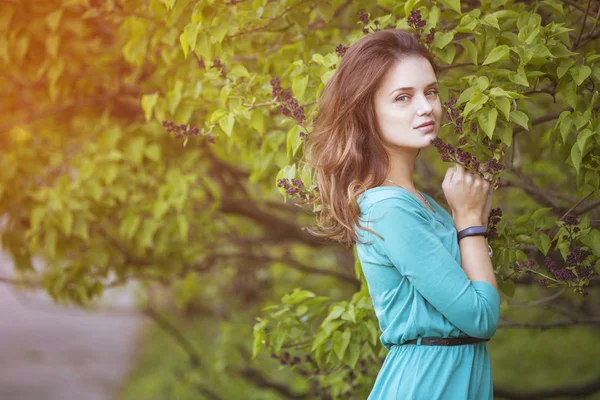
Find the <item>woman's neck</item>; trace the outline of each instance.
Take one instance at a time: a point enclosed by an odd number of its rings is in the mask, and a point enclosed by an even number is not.
[[[413,178],[416,156],[416,150],[412,155],[409,151],[403,152],[397,152],[399,151],[390,154],[390,169],[386,178],[391,180],[396,184],[411,190],[416,191]],[[386,183],[390,183],[386,181]]]

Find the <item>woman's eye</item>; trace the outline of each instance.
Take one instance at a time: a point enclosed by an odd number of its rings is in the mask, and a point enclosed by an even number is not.
[[[397,101],[401,101],[401,99],[408,98],[408,96],[400,96],[395,100]]]
[[[407,95],[403,95],[396,98],[396,101],[399,101],[404,102],[408,100],[409,96]],[[438,94],[438,90],[434,89],[427,92],[428,95],[434,95],[434,96]]]
[[[439,94],[438,93],[438,91],[434,89],[434,90],[429,91],[429,93],[431,93],[435,95]]]

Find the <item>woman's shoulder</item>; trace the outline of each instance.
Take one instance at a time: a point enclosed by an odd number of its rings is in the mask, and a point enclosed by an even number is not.
[[[358,201],[360,209],[363,214],[374,208],[381,208],[398,207],[409,211],[419,209],[419,204],[417,199],[409,192],[404,189],[391,186],[380,186],[368,189],[359,196]]]

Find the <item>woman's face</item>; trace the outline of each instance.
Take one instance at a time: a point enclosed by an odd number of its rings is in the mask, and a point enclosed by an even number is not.
[[[378,124],[385,143],[391,148],[407,148],[420,149],[430,145],[430,141],[436,137],[439,130],[442,111],[441,105],[438,95],[438,84],[433,68],[427,59],[419,56],[410,56],[399,61],[389,70],[380,86],[376,91],[374,101]],[[420,129],[416,128],[426,122],[433,122],[433,126]]]

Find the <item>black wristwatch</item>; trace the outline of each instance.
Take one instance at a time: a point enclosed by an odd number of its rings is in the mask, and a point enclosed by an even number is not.
[[[462,238],[469,236],[481,236],[481,235],[487,238],[487,231],[485,227],[481,226],[471,226],[458,232],[457,238],[459,242]]]
[[[459,241],[463,238],[469,236],[484,236],[487,240],[487,231],[485,227],[481,226],[471,226],[458,232],[457,237],[457,241]],[[493,254],[493,252],[491,246],[488,245],[489,252],[488,253],[491,258]]]

